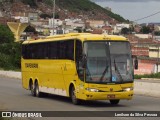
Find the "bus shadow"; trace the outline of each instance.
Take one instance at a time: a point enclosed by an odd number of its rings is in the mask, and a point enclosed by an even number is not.
[[[45,94],[41,97],[43,98],[52,100],[56,101],[61,102],[72,104],[71,99],[67,97],[56,95],[49,94]]]
[[[81,102],[84,103],[81,105],[88,107],[94,108],[103,107],[126,107],[126,105],[123,105],[119,103],[118,105],[114,105],[110,104],[110,102],[106,100],[107,101],[103,100],[105,101],[85,101]]]

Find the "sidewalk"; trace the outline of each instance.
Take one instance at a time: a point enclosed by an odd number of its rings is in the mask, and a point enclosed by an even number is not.
[[[9,71],[4,71],[0,70],[0,75],[3,76],[14,78],[21,79],[21,72]]]
[[[150,81],[150,80],[155,81],[160,81],[160,78],[141,78],[141,80]]]
[[[135,94],[146,95],[147,96],[160,97],[160,80],[155,80],[152,79],[148,80],[135,80],[134,85],[134,90]]]

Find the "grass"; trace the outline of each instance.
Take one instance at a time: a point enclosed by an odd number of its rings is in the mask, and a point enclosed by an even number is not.
[[[136,79],[147,78],[160,78],[160,73],[156,73],[154,74],[150,74],[138,75],[134,75],[135,80]]]

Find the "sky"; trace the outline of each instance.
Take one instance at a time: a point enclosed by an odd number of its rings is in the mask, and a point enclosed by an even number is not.
[[[99,5],[103,7],[110,7],[112,9],[112,12],[116,13],[120,15],[126,19],[130,20],[130,21],[134,21],[140,24],[140,23],[152,23],[152,22],[155,22],[155,23],[160,23],[160,0],[90,0],[96,3]],[[147,16],[150,16],[150,17],[144,19],[141,19],[141,18],[147,17]],[[141,19],[141,20],[138,20],[138,19]],[[150,15],[152,15],[151,17]]]

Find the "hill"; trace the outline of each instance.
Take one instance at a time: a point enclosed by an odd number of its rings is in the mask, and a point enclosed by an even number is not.
[[[104,20],[112,22],[128,22],[124,18],[119,15],[112,12],[94,3],[89,0],[56,0],[56,14],[58,17],[59,18],[63,19],[71,17],[76,18],[90,19],[99,20]],[[53,7],[53,0],[2,0],[1,7],[2,10],[5,11],[9,10],[13,11],[33,11],[37,11],[40,13],[46,14],[51,17],[52,17]],[[11,11],[7,11],[9,12]]]
[[[88,0],[57,0],[56,2],[58,6],[62,9],[66,9],[70,11],[72,11],[79,14],[86,15],[91,19],[107,19],[111,20],[113,18],[118,21],[121,22],[126,22],[126,20],[119,15],[111,12],[112,11],[106,10],[108,9],[103,8],[100,6],[96,4],[95,3]],[[47,1],[51,1],[50,0],[46,0],[46,2],[47,4]]]

